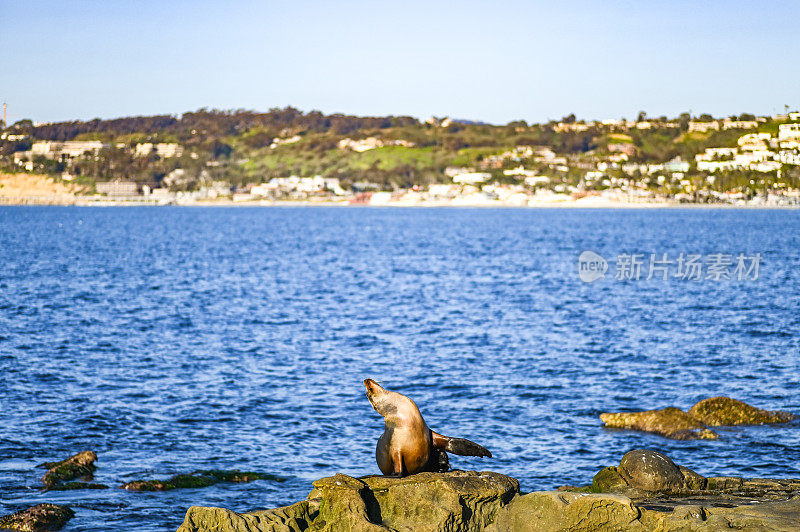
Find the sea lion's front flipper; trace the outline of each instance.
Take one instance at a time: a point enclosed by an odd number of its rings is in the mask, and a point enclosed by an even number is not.
[[[392,468],[392,472],[390,476],[402,477],[404,468],[403,464],[403,460],[401,451],[399,449],[391,454]]]
[[[444,436],[431,430],[432,440],[434,448],[450,452],[456,454],[466,456],[493,457],[491,452],[480,445],[469,440],[461,438],[456,438]]]

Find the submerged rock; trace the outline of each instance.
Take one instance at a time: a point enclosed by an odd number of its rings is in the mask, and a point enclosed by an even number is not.
[[[711,426],[742,425],[781,423],[792,421],[796,416],[788,412],[763,410],[734,399],[726,397],[715,397],[700,401],[690,408],[689,415],[701,422]]]
[[[92,451],[83,451],[65,460],[58,462],[48,462],[40,465],[44,467],[48,468],[48,472],[41,478],[46,487],[51,487],[57,483],[63,481],[69,481],[78,478],[82,478],[91,479],[96,468],[94,463],[97,459],[96,453]]]
[[[42,532],[59,530],[74,516],[74,512],[68,507],[49,503],[43,503],[27,509],[8,515],[0,517],[0,529],[5,529],[29,532]]]
[[[680,409],[673,407],[669,407],[664,409],[625,413],[602,413],[599,418],[610,428],[630,429],[653,433],[670,438],[682,440],[695,439],[717,439],[718,435],[705,427],[705,425]]]
[[[123,489],[134,491],[165,491],[179,489],[201,488],[224,482],[231,482],[235,483],[250,482],[257,480],[270,480],[283,483],[284,478],[269,474],[250,472],[243,472],[236,470],[202,470],[187,474],[179,474],[165,480],[147,480],[133,481],[119,486]]]
[[[687,413],[675,407],[638,412],[602,413],[600,417],[606,427],[637,430],[656,434],[673,439],[683,440],[696,439],[717,439],[718,435],[706,426],[746,425],[789,422],[797,417],[787,412],[762,410],[737,400],[725,397],[716,397],[703,400],[694,405]]]
[[[52,485],[45,488],[46,491],[61,491],[84,490],[88,489],[92,490],[101,489],[107,489],[110,487],[103,484],[83,482],[66,482]]]

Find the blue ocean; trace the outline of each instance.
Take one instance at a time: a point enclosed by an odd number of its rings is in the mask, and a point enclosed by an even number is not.
[[[603,428],[598,414],[675,406],[685,409],[706,396],[728,395],[762,408],[800,412],[800,211],[683,209],[629,210],[283,207],[263,208],[123,207],[1,207],[0,216],[0,515],[46,501],[70,505],[76,514],[64,531],[176,530],[190,505],[217,506],[243,511],[276,507],[307,497],[313,480],[339,472],[354,476],[378,473],[373,452],[384,422],[366,400],[362,380],[369,377],[414,399],[434,431],[479,442],[494,453],[493,460],[450,456],[455,468],[497,471],[518,478],[526,491],[589,483],[594,473],[632,448],[654,448],[702,474],[754,477],[800,477],[800,424],[723,428],[717,441],[674,441],[652,435]],[[138,494],[117,487],[132,480],[162,478],[201,469],[236,469],[269,473],[287,479]],[[60,460],[85,449],[98,453],[95,481],[111,489],[41,492],[42,462]],[[682,255],[727,256],[730,275],[681,279],[677,261]],[[587,249],[608,261],[606,276],[589,283],[579,278],[578,257]],[[641,257],[641,275],[619,275],[620,256]],[[735,273],[738,256],[758,257],[758,269],[740,278]],[[651,254],[674,261],[665,275],[650,275]]]

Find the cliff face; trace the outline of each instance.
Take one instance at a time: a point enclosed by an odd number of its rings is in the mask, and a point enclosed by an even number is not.
[[[53,204],[70,205],[76,203],[76,193],[80,187],[55,182],[50,176],[34,174],[12,174],[0,173],[0,204]]]
[[[619,466],[602,469],[596,476],[593,485],[561,491],[520,494],[517,480],[498,473],[458,471],[443,473],[423,473],[404,478],[368,477],[358,479],[339,474],[316,481],[307,500],[272,510],[241,514],[226,509],[191,507],[179,532],[345,531],[485,531],[489,532],[629,530],[638,531],[703,531],[728,530],[800,531],[800,480],[745,479],[732,477],[705,477],[675,463],[663,454],[647,450],[636,450],[625,454]]]

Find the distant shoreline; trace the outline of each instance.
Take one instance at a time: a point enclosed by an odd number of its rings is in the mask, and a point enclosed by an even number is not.
[[[643,203],[589,202],[574,201],[568,202],[540,203],[524,205],[502,204],[455,204],[444,202],[427,202],[413,203],[391,202],[379,204],[370,204],[328,201],[248,201],[244,202],[224,201],[203,201],[160,203],[143,201],[127,201],[101,200],[81,201],[81,197],[69,202],[57,201],[49,201],[43,198],[15,198],[15,201],[2,201],[9,198],[0,198],[0,206],[32,206],[41,207],[46,206],[61,207],[65,206],[88,207],[224,207],[249,208],[272,207],[314,207],[377,208],[474,209],[551,210],[555,209],[568,210],[640,210],[659,209],[714,210],[718,209],[729,210],[799,210],[800,205],[746,205],[691,203],[671,203],[651,202]]]

